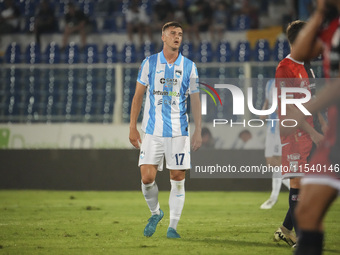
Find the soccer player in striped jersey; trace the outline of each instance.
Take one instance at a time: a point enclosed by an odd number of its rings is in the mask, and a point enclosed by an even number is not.
[[[202,142],[201,133],[201,105],[199,95],[199,85],[197,69],[195,63],[183,56],[179,51],[183,35],[183,30],[180,24],[176,22],[168,22],[162,28],[163,51],[146,58],[142,63],[138,75],[135,93],[132,103],[130,118],[130,131],[129,138],[132,145],[140,150],[139,163],[141,173],[142,191],[152,215],[144,230],[144,235],[148,237],[153,235],[159,222],[165,213],[160,209],[158,199],[158,188],[155,180],[157,172],[162,170],[164,157],[166,161],[166,166],[170,171],[170,178],[171,188],[169,200],[170,216],[170,224],[167,231],[167,238],[181,238],[177,231],[177,226],[183,209],[185,197],[185,170],[190,169],[190,149],[189,126],[187,111],[188,96],[190,96],[192,114],[194,118],[195,130],[192,136],[191,146],[194,151],[200,147]],[[144,134],[142,140],[137,128],[137,119],[140,112],[145,92],[146,96],[142,126]]]

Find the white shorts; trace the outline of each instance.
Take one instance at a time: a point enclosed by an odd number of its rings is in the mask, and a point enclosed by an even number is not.
[[[314,184],[322,185],[326,185],[333,188],[338,190],[340,195],[340,179],[337,179],[332,177],[328,175],[324,175],[316,174],[315,175],[309,174],[308,177],[305,177],[301,179],[301,185]]]
[[[276,125],[275,127],[275,131],[273,134],[271,131],[271,127],[267,127],[267,130],[265,146],[265,156],[266,158],[276,156],[281,156],[282,154],[282,149],[279,130],[279,125]]]
[[[167,137],[162,137],[154,136],[149,134],[145,134],[143,138],[141,146],[138,167],[145,164],[158,165],[158,171],[162,171],[163,167],[164,155],[166,162],[166,168],[173,170],[186,170],[191,168],[190,153],[190,140],[189,136]]]

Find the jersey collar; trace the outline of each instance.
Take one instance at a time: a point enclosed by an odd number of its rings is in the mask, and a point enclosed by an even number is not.
[[[166,61],[163,51],[163,49],[160,53],[160,60],[161,64],[167,64],[167,59]],[[182,58],[182,55],[179,51],[179,54],[175,62],[174,63],[175,65],[179,66],[181,62]]]
[[[304,62],[301,62],[296,60],[292,58],[290,54],[286,57],[291,60],[292,60],[292,61],[302,65],[304,65]]]

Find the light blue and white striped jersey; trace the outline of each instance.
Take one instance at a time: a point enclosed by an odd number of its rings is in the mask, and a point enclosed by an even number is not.
[[[267,82],[265,92],[265,97],[268,101],[268,107],[270,107],[272,105],[273,101],[273,88],[275,88],[275,79],[271,79]],[[276,126],[277,124],[275,120],[273,123],[270,121],[268,121],[267,126],[267,130],[273,133],[277,132],[277,130]],[[277,109],[268,117],[271,119],[278,119],[278,116],[276,111]]]
[[[152,55],[144,60],[141,65],[138,76],[137,81],[147,87],[146,97],[143,116],[142,129],[145,133],[157,136],[165,137],[188,136],[188,130],[187,99],[189,94],[199,93],[198,73],[195,63],[180,54],[174,64],[168,64],[162,52]]]

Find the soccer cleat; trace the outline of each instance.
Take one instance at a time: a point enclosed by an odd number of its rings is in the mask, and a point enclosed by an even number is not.
[[[149,237],[151,237],[154,233],[156,230],[157,225],[159,221],[163,218],[164,214],[164,212],[160,209],[159,208],[160,214],[158,215],[153,215],[149,218],[148,222],[149,221],[144,230],[144,236]]]
[[[296,237],[293,232],[289,230],[283,226],[282,226],[278,228],[274,234],[274,241],[278,241],[277,242],[281,240],[285,241],[289,246],[294,246],[296,243],[297,242]]]
[[[176,230],[170,227],[169,227],[167,231],[167,238],[181,238],[179,234],[178,234]]]
[[[276,203],[278,201],[270,198],[268,200],[263,203],[260,207],[262,209],[271,209]]]

